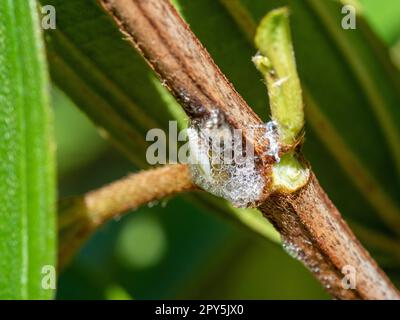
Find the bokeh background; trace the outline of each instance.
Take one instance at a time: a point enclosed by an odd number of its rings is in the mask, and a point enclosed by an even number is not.
[[[108,223],[89,240],[71,263],[62,273],[59,280],[57,299],[158,299],[193,298],[254,299],[330,299],[320,285],[302,265],[284,252],[279,245],[269,242],[239,226],[191,203],[187,197],[180,196],[147,206]],[[135,167],[106,140],[90,121],[61,90],[54,86],[53,93],[56,127],[59,185],[59,197],[78,195],[136,171]],[[400,5],[397,0],[361,0],[367,18],[376,32],[392,49],[392,59],[400,64]],[[320,176],[322,183],[329,180],[321,167]]]

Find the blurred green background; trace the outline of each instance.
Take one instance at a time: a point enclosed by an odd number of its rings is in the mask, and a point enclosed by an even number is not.
[[[218,217],[213,213],[198,209],[185,198],[177,197],[142,208],[107,224],[90,239],[68,267],[63,271],[59,280],[57,299],[155,299],[162,298],[280,299],[329,299],[320,285],[304,267],[288,255],[277,245],[266,241],[244,229]],[[87,117],[55,86],[53,92],[58,150],[59,196],[78,195],[138,170],[118,152],[102,137]],[[395,61],[400,55],[400,9],[395,0],[362,0],[366,16],[377,33],[392,48],[392,56]]]

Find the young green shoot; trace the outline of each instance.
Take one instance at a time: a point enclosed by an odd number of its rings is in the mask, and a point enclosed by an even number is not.
[[[255,65],[265,78],[269,96],[271,115],[272,120],[277,124],[280,147],[282,152],[287,152],[282,157],[280,161],[274,165],[272,173],[273,183],[271,188],[275,191],[292,192],[298,189],[308,181],[309,170],[298,161],[295,150],[302,138],[304,123],[304,114],[302,92],[299,78],[297,73],[293,47],[292,45],[289,22],[289,14],[288,9],[284,7],[272,11],[263,18],[257,29],[255,37],[255,44],[259,51],[253,59]]]

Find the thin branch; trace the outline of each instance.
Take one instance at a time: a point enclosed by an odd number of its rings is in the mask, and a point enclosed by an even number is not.
[[[65,265],[85,240],[104,223],[129,211],[134,210],[145,204],[188,191],[196,190],[197,188],[191,180],[189,170],[186,165],[169,165],[159,168],[140,172],[126,177],[96,190],[89,192],[82,197],[67,199],[60,202],[59,217],[60,244],[59,253],[59,268]]]
[[[259,136],[251,137],[246,135],[246,127],[260,125],[261,121],[239,95],[214,63],[209,55],[168,0],[98,0],[107,12],[112,16],[128,39],[140,52],[181,104],[192,120],[207,117],[211,110],[217,108],[225,117],[230,126],[243,130],[244,138],[255,146],[255,155],[263,160],[258,168],[264,175],[266,182],[270,181],[271,160],[265,157],[266,141]],[[334,297],[342,299],[400,299],[400,295],[366,250],[362,247],[341,217],[338,211],[325,194],[312,173],[309,182],[294,194],[274,193],[268,198],[269,192],[265,189],[265,197],[260,209],[276,227],[281,234],[287,250],[307,266]],[[356,270],[356,288],[346,290],[342,285],[342,268],[348,266]]]
[[[91,225],[96,228],[101,224],[117,215],[137,208],[144,204],[187,191],[197,189],[190,179],[190,174],[187,166],[183,165],[169,165],[167,166],[134,174],[123,179],[107,185],[100,189],[87,193],[84,198],[87,210],[90,214]]]
[[[313,173],[306,187],[290,195],[274,194],[259,208],[266,215],[281,234],[284,248],[293,256],[303,262],[320,281],[329,292],[342,299],[394,299],[399,297],[396,290],[368,253],[359,242],[341,217],[339,212],[327,196],[317,181]],[[357,285],[355,290],[346,290],[342,283],[343,276],[342,271],[346,267],[355,271]]]

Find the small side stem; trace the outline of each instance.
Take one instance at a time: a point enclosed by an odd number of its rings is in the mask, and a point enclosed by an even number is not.
[[[96,190],[89,192],[81,197],[62,200],[59,206],[59,230],[60,236],[59,243],[59,269],[66,264],[85,240],[104,223],[129,211],[136,209],[142,205],[181,193],[187,191],[196,190],[197,188],[191,180],[189,169],[186,165],[178,165],[169,165],[162,167],[133,174]]]
[[[130,175],[125,178],[88,193],[84,197],[86,207],[88,211],[92,227],[95,228],[112,218],[127,211],[136,209],[144,204],[187,191],[197,189],[191,180],[189,170],[186,165],[170,165]]]

